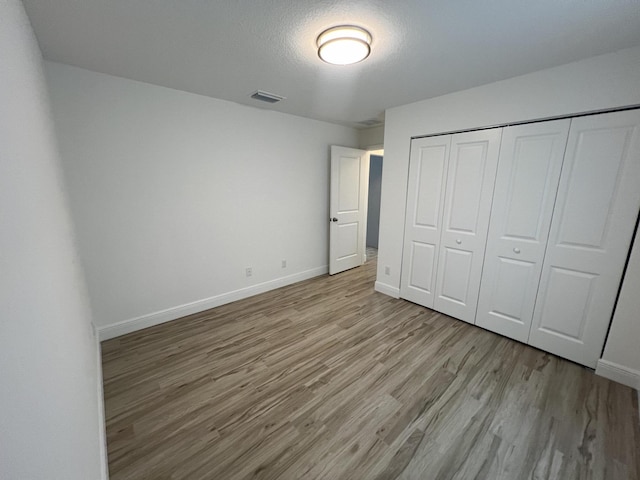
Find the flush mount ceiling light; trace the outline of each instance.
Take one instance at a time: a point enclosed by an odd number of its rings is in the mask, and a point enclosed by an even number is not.
[[[353,26],[338,26],[326,30],[319,35],[317,39],[318,53],[319,57],[324,61],[331,64],[340,65],[347,65],[357,63],[368,57],[370,53],[370,46],[372,38],[369,32],[359,27]]]

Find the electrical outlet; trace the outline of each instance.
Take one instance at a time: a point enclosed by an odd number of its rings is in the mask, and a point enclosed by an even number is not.
[[[246,273],[246,277],[251,277],[252,275],[252,267],[247,267],[245,271]]]
[[[287,266],[287,262],[286,260],[282,260],[281,264],[281,268],[286,268]]]
[[[385,275],[390,275],[390,268],[389,266],[385,266],[384,272],[385,270]]]

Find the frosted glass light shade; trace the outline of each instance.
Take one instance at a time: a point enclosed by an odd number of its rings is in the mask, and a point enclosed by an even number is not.
[[[340,65],[346,65],[356,63],[361,61],[368,57],[370,53],[371,35],[365,30],[359,27],[353,26],[338,26],[326,30],[318,36],[317,43],[319,57],[324,61],[331,64]]]

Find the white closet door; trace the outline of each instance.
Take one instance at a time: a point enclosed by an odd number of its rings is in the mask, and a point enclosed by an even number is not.
[[[600,356],[610,320],[640,205],[640,111],[630,111],[576,118],[572,122],[542,274],[529,340],[531,345],[593,368]]]
[[[436,284],[436,294],[433,309],[473,324],[475,316],[495,178],[500,145],[501,129],[490,129],[453,135],[448,170]]]
[[[451,140],[451,135],[412,139],[411,148],[405,229],[405,239],[402,268],[400,297],[433,309],[435,283],[441,228],[442,206],[444,202],[445,183]]]
[[[568,119],[504,128],[495,188],[476,319],[476,325],[523,342],[528,340],[536,297],[567,140],[570,123]]]

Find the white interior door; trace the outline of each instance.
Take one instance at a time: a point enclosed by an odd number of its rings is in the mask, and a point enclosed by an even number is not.
[[[363,264],[365,256],[366,214],[366,195],[368,183],[367,160],[367,155],[365,151],[346,147],[332,146],[331,151],[330,213],[330,252],[329,271],[332,275]]]
[[[529,340],[531,345],[593,368],[600,356],[611,316],[640,206],[640,111],[635,110],[578,118],[572,120],[542,274]]]
[[[451,135],[412,139],[409,172],[406,219],[400,294],[401,297],[426,307],[433,308],[439,244],[441,233],[441,224],[448,162],[451,140]]]
[[[434,300],[434,309],[459,319],[474,323],[488,227],[502,130],[498,128],[458,134],[452,136],[448,168],[439,256],[436,280],[436,294]]]
[[[570,119],[506,127],[503,133],[487,242],[475,324],[487,329],[526,343],[528,339],[542,267],[570,124]]]

